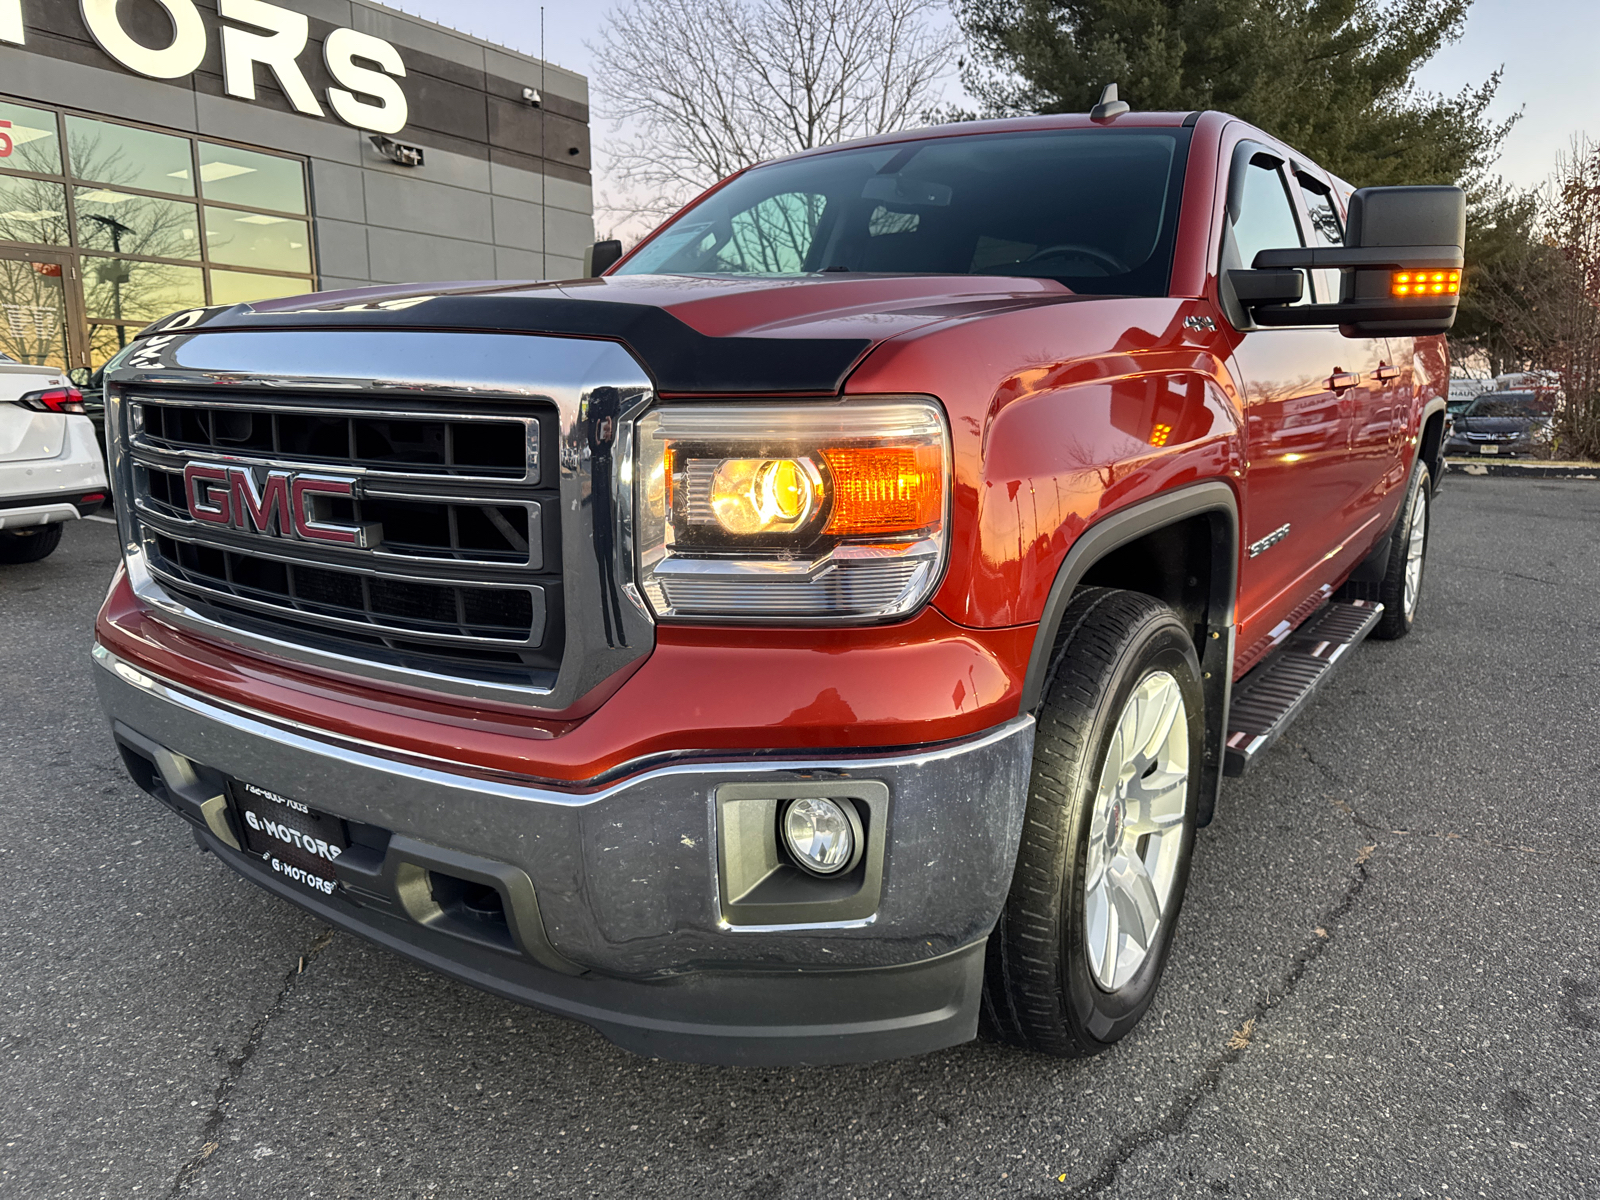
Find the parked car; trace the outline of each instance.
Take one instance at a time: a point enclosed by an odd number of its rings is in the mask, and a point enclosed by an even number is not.
[[[92,425],[84,413],[82,395],[61,370],[52,367],[24,364],[0,353],[0,563],[34,562],[51,554],[59,544],[64,522],[95,512],[106,500],[108,481]]]
[[[1552,426],[1552,406],[1550,400],[1533,392],[1503,391],[1480,394],[1452,421],[1445,444],[1445,454],[1463,456],[1494,456],[1509,457],[1532,454],[1548,444]]]
[[[1152,1004],[1174,940],[1198,827],[1211,819],[1223,776],[1251,768],[1364,636],[1405,637],[1417,616],[1445,416],[1446,347],[1462,265],[1464,195],[1453,187],[1351,189],[1269,134],[1222,113],[1133,113],[1109,96],[1093,113],[941,126],[810,152],[745,170],[690,205],[622,260],[604,244],[591,252],[604,277],[556,283],[399,286],[181,313],[152,325],[107,368],[106,399],[125,556],[97,622],[94,673],[126,769],[231,869],[327,922],[498,994],[582,1021],[642,1054],[731,1064],[859,1061],[925,1052],[973,1038],[981,1016],[997,1037],[1055,1055],[1098,1053],[1131,1031]]]
[[[1494,381],[1481,379],[1451,378],[1447,398],[1447,428],[1450,419],[1461,413],[1480,395],[1495,388]]]

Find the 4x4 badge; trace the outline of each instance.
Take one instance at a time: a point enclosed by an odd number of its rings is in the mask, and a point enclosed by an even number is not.
[[[354,499],[355,484],[351,479],[270,469],[260,484],[249,468],[190,463],[184,469],[185,498],[190,516],[198,521],[271,536],[371,549],[382,540],[380,523],[343,523],[332,520],[317,505],[335,499]]]

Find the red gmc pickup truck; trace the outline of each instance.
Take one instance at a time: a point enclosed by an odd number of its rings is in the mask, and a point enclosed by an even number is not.
[[[124,559],[97,623],[95,678],[124,762],[138,785],[189,821],[202,847],[266,890],[407,957],[494,993],[588,1023],[625,1048],[663,1057],[725,1063],[837,1063],[915,1054],[991,1034],[1050,1054],[1093,1054],[1125,1036],[1150,1006],[1172,945],[1198,827],[1211,820],[1222,777],[1247,770],[1363,636],[1404,637],[1416,613],[1439,456],[1465,223],[1461,191],[1435,187],[1354,190],[1272,136],[1221,113],[1137,113],[1107,102],[1091,113],[922,129],[802,154],[743,171],[706,193],[619,262],[582,281],[378,288],[177,314],[149,328],[108,371],[108,417]]]

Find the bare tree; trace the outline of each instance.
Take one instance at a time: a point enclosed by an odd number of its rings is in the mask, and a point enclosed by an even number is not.
[[[1556,171],[1543,191],[1533,198],[1536,206],[1532,238],[1523,251],[1493,262],[1470,280],[1477,292],[1475,303],[1492,326],[1498,342],[1511,348],[1523,366],[1552,370],[1560,377],[1563,398],[1555,418],[1556,452],[1561,457],[1600,459],[1600,145],[1582,138],[1558,161]]]
[[[610,148],[612,173],[628,200],[611,208],[657,220],[721,177],[767,158],[912,126],[937,98],[939,78],[952,69],[959,35],[929,18],[943,9],[942,0],[632,0],[618,8],[601,30],[593,79],[599,105],[620,135]]]

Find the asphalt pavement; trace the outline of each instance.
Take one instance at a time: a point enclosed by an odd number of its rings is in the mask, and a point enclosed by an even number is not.
[[[1600,482],[1450,477],[1440,498],[1419,623],[1409,640],[1366,645],[1247,779],[1228,782],[1215,823],[1203,833],[1167,979],[1146,1023],[1110,1054],[1065,1062],[978,1043],[903,1062],[849,1068],[725,1069],[647,1061],[614,1048],[589,1029],[478,993],[326,927],[237,878],[123,775],[96,705],[90,675],[91,620],[117,555],[113,526],[77,521],[52,559],[0,574],[0,1197],[692,1197],[776,1200],[912,1197],[1574,1197],[1600,1195],[1600,827]]]

